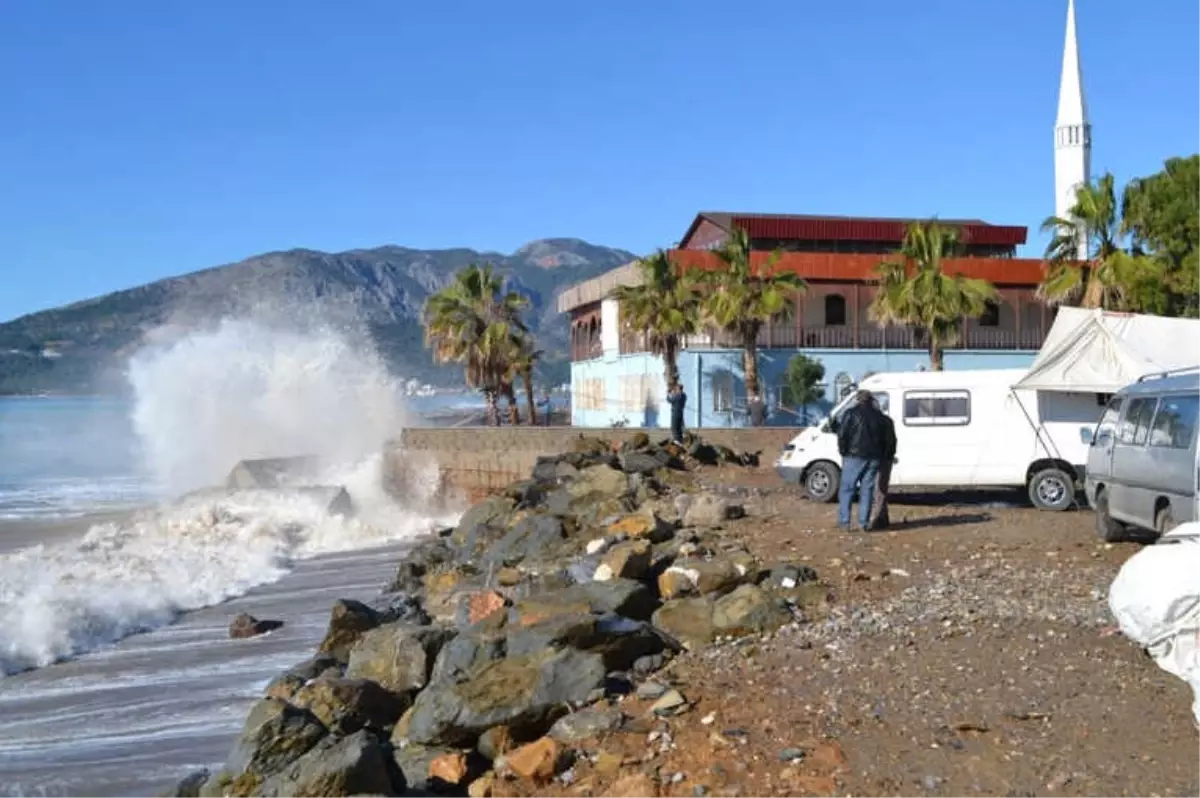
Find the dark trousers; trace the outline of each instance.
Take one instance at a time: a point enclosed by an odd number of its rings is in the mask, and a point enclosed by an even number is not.
[[[890,460],[885,460],[880,466],[876,482],[872,516],[869,525],[868,529],[886,529],[890,524],[890,520],[888,508],[888,494],[890,482],[890,477],[893,464]]]
[[[671,431],[672,439],[676,441],[683,441],[684,435],[684,430],[683,417],[682,413],[676,414],[672,412],[671,419]]]

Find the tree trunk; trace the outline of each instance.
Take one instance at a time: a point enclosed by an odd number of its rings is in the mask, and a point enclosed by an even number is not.
[[[512,426],[520,426],[520,419],[519,408],[514,389],[512,384],[507,384],[504,388],[505,397],[508,404],[509,421]]]
[[[679,382],[678,357],[679,342],[676,336],[671,335],[666,337],[663,354],[665,371],[666,387],[668,391]]]
[[[522,371],[522,377],[528,410],[528,418],[530,426],[536,426],[538,422],[536,411],[533,383],[532,371],[527,369]]]
[[[484,391],[487,422],[489,426],[500,427],[500,418],[497,392],[491,388]]]
[[[928,348],[931,366],[931,370],[940,372],[944,370],[944,357],[943,344],[939,337],[930,332],[927,332],[928,340]]]
[[[1097,269],[1089,266],[1082,266],[1080,279],[1082,292],[1080,307],[1090,309],[1099,309],[1104,307],[1104,287],[1100,279]]]
[[[743,343],[743,356],[744,378],[747,394],[747,402],[752,426],[761,426],[765,423],[764,403],[762,399],[758,373],[757,354],[757,329],[753,334],[747,336]]]

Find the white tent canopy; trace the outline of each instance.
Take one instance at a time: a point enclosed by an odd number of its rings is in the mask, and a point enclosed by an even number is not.
[[[1145,375],[1176,369],[1200,366],[1200,320],[1118,313],[1097,310],[1062,307],[1037,357],[1027,373],[1013,388],[1021,389],[1068,392],[1114,393]]]

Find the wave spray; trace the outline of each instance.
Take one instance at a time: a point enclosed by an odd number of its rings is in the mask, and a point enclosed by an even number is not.
[[[166,326],[153,332],[129,360],[128,377],[134,396],[132,419],[147,466],[167,502],[124,523],[93,526],[81,540],[25,549],[0,558],[0,674],[38,667],[170,622],[181,612],[218,603],[285,576],[294,561],[321,554],[396,543],[425,533],[436,523],[453,519],[430,517],[434,475],[412,495],[396,500],[383,486],[383,449],[407,420],[399,381],[390,376],[367,337],[349,329],[317,324],[298,325],[238,316],[200,329]],[[310,496],[278,491],[194,491],[221,485],[239,460],[301,455],[318,460],[323,484],[345,486],[357,510],[352,518],[333,516]]]

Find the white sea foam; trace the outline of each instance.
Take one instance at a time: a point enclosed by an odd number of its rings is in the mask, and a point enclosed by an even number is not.
[[[40,666],[170,622],[181,612],[218,603],[282,577],[298,559],[392,543],[422,534],[435,522],[427,510],[430,495],[420,487],[400,505],[383,489],[382,448],[405,423],[401,391],[362,338],[315,325],[305,329],[240,319],[197,332],[167,331],[132,357],[128,374],[136,396],[133,421],[154,476],[171,495],[222,483],[234,464],[246,458],[312,455],[322,464],[321,484],[345,486],[357,508],[353,518],[330,515],[314,496],[279,491],[203,492],[140,514],[129,523],[96,525],[80,540],[28,548],[0,557],[0,675]]]

